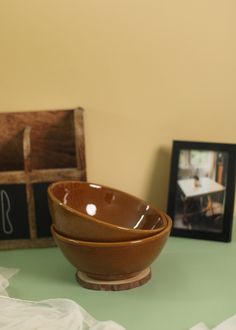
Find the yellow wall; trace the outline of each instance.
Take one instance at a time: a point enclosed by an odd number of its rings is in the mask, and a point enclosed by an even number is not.
[[[43,110],[81,106],[86,109],[85,115],[87,151],[88,180],[116,187],[148,200],[164,209],[166,205],[171,145],[173,139],[194,140],[236,143],[236,17],[236,0],[116,0],[85,1],[79,0],[0,0],[0,111]]]

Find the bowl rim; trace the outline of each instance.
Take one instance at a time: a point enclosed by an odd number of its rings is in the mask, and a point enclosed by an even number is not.
[[[74,180],[60,180],[49,184],[47,189],[48,195],[52,200],[63,208],[77,216],[79,215],[99,224],[113,229],[138,233],[154,235],[161,232],[167,227],[166,213],[146,202],[142,199],[137,197],[118,189],[114,188],[101,184],[86,181]],[[155,229],[140,229],[125,227],[114,224],[108,223],[100,219],[92,217],[69,206],[60,201],[52,192],[53,187],[63,184],[67,184],[68,183],[72,183],[86,185],[100,186],[100,187],[124,194],[144,204],[145,205],[149,205],[159,216],[164,221],[163,225]]]
[[[95,247],[118,247],[131,246],[137,244],[144,244],[148,242],[154,241],[158,238],[162,238],[164,236],[169,232],[170,233],[172,225],[172,221],[170,217],[167,215],[166,220],[167,218],[167,226],[162,231],[150,236],[138,239],[133,240],[121,241],[107,242],[87,241],[79,240],[65,236],[61,234],[56,230],[55,225],[51,224],[51,229],[52,235],[56,237],[58,240],[70,245],[80,246]]]

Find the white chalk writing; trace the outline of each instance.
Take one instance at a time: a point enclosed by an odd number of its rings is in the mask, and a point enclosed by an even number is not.
[[[12,234],[14,229],[13,228],[9,215],[11,209],[11,205],[9,197],[6,191],[5,190],[1,190],[0,193],[1,212],[2,227],[4,234]]]

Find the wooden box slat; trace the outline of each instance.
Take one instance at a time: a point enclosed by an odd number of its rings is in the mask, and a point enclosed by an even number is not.
[[[45,182],[65,180],[71,180],[75,179],[80,180],[86,175],[86,171],[84,170],[79,170],[75,168],[66,168],[68,169],[63,168],[61,169],[59,168],[57,169],[34,170],[33,171],[29,173],[30,182],[32,183],[41,182]],[[26,173],[23,171],[8,171],[4,172],[0,172],[0,184],[21,183],[25,183],[26,181]]]
[[[20,249],[29,248],[36,248],[51,247],[55,246],[55,243],[52,237],[48,237],[48,238],[25,239],[5,240],[1,241],[0,246],[1,246],[1,250],[8,250],[17,249],[22,248]]]
[[[4,239],[0,239],[0,249],[43,247],[55,245],[52,237],[38,237],[37,228],[37,217],[35,204],[34,185],[43,185],[43,189],[51,182],[62,180],[86,180],[85,140],[83,110],[81,107],[76,109],[11,113],[0,113],[0,155],[1,159],[0,164],[0,207],[2,207],[0,214],[0,231],[3,230]],[[5,190],[16,187],[20,185],[25,187],[25,196],[27,204],[29,239],[19,238],[8,239],[8,235],[12,232],[12,225],[10,222],[10,200]]]
[[[74,126],[74,114],[75,110],[59,110],[57,111],[49,111],[27,112],[0,114],[0,156],[1,154],[0,170],[5,171],[9,169],[18,170],[24,169],[24,162],[22,150],[22,136],[26,127],[31,127],[31,161],[33,169],[42,169],[62,167],[76,167],[75,131]]]

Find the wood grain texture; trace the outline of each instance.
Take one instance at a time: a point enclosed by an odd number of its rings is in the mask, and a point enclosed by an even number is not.
[[[0,113],[0,152],[2,160],[0,164],[0,170],[5,171],[10,169],[13,170],[24,170],[24,161],[22,155],[22,136],[26,127],[31,127],[31,158],[32,168],[37,169],[43,169],[63,167],[76,167],[75,137],[74,122],[74,110],[58,110],[54,111],[23,112],[17,113]]]
[[[142,271],[134,277],[120,280],[106,281],[96,280],[89,277],[85,274],[83,272],[77,271],[76,274],[76,279],[81,286],[85,288],[93,290],[106,291],[119,291],[132,289],[143,285],[148,282],[151,278],[151,270],[150,268],[146,268],[146,269]]]
[[[79,170],[75,168],[70,168],[64,169],[57,168],[59,169],[37,170],[33,170],[33,171],[29,173],[29,178],[31,183],[48,182],[58,181],[63,180],[82,180],[85,175],[86,170]],[[23,171],[6,171],[4,172],[0,172],[0,184],[21,183],[25,183],[27,179],[26,177],[26,173]]]
[[[74,110],[74,120],[75,140],[75,144],[76,156],[77,168],[80,170],[86,169],[85,149],[85,139],[84,128],[83,109],[79,108]],[[85,182],[86,180],[86,170],[82,178]]]
[[[22,239],[8,240],[4,240],[0,242],[0,250],[9,250],[18,249],[35,248],[52,247],[56,245],[52,237],[49,237],[47,238],[26,239]]]
[[[28,173],[31,171],[31,135],[30,137],[31,131],[31,126],[30,128],[29,126],[25,128],[23,134],[23,154],[24,166],[24,170],[27,174]]]
[[[47,183],[63,180],[86,180],[85,139],[83,113],[83,108],[77,108],[75,109],[10,113],[0,113],[0,154],[1,158],[0,165],[0,185],[25,184],[26,190],[28,220],[30,239],[9,239],[1,240],[0,245],[0,249],[6,249],[25,248],[54,246],[55,244],[52,237],[41,238],[37,237],[37,230],[34,189],[32,184]]]
[[[24,130],[23,137],[23,149],[24,169],[25,175],[26,193],[28,208],[28,220],[30,236],[31,239],[36,239],[37,237],[36,223],[35,206],[33,189],[32,185],[30,181],[30,174],[32,166],[31,163],[31,127],[27,126]]]

